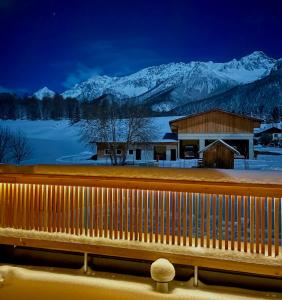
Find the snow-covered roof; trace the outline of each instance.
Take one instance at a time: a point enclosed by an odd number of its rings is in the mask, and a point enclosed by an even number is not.
[[[214,146],[219,143],[223,144],[224,146],[230,150],[235,154],[237,155],[241,155],[240,152],[233,147],[228,144],[222,140],[220,139],[218,140],[217,140],[213,142],[198,152],[201,153],[202,153],[206,151]]]
[[[168,116],[164,117],[156,117],[152,118],[153,127],[154,127],[156,132],[154,137],[153,142],[176,142],[175,135],[174,137],[170,135],[171,131],[170,124],[169,124],[171,120],[173,120],[180,116]]]

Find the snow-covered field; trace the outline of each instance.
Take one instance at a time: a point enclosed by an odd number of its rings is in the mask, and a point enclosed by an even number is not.
[[[12,120],[6,121],[0,120],[0,126],[9,128],[13,131],[20,129],[25,133],[32,147],[32,157],[28,160],[24,161],[24,164],[82,164],[105,165],[110,165],[110,160],[93,161],[88,159],[97,151],[95,149],[91,149],[79,141],[79,125],[70,126],[68,121],[55,121],[51,120],[45,121]],[[256,146],[256,150],[266,152],[275,153],[276,155],[258,155],[257,159],[253,160],[235,160],[235,169],[269,170],[282,170],[282,155],[277,155],[278,154],[282,154],[282,148],[266,147]],[[159,167],[171,167],[190,168],[197,165],[197,160],[190,160],[166,161],[159,161]]]

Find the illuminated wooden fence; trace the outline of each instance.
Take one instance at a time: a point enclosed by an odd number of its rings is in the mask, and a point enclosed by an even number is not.
[[[136,172],[144,172],[150,174],[149,169],[126,169],[121,177],[109,175],[110,171],[102,176],[94,167],[94,174],[82,176],[63,171],[58,174],[35,174],[36,172],[21,172],[19,168],[17,173],[9,172],[1,174],[0,195],[0,228],[9,228],[40,231],[54,233],[64,233],[72,235],[124,240],[173,245],[185,247],[201,247],[263,254],[269,256],[276,256],[281,255],[282,232],[281,228],[282,224],[281,214],[282,208],[282,190],[280,184],[263,184],[228,182],[214,182],[212,178],[201,183],[198,181],[184,180],[186,174],[190,177],[192,171],[177,170],[183,174],[181,181],[167,176],[167,170],[154,170],[158,176],[146,175],[136,179]],[[197,179],[197,174],[194,170],[194,175]],[[135,176],[129,176],[133,171]]]

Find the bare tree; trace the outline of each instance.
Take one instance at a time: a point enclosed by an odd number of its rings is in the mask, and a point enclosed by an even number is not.
[[[126,161],[128,151],[130,146],[139,143],[145,144],[151,141],[155,134],[151,119],[144,117],[141,110],[136,109],[136,106],[132,105],[124,107],[116,103],[112,103],[106,107],[103,107],[103,109],[95,119],[91,120],[82,121],[81,130],[81,140],[90,145],[96,143],[101,142],[106,144],[108,150],[112,165],[124,165]],[[117,149],[121,150],[121,155],[117,154]]]
[[[8,160],[8,156],[11,144],[12,136],[11,132],[10,131],[7,127],[0,127],[0,163],[6,162]]]
[[[31,157],[32,151],[31,147],[24,133],[20,130],[19,130],[12,136],[11,141],[11,159],[17,163],[15,164],[20,164],[22,161],[27,159]]]

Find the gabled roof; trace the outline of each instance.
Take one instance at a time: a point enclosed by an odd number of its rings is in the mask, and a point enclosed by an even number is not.
[[[220,112],[234,116],[246,119],[251,120],[255,122],[263,122],[263,120],[261,119],[256,118],[249,116],[239,114],[226,111],[219,109],[212,109],[210,110],[194,114],[188,115],[187,116],[172,120],[168,123],[171,125],[173,123],[190,118],[196,117],[201,115],[206,114],[213,112]]]
[[[203,149],[198,152],[201,153],[202,153],[206,151],[214,146],[219,143],[223,144],[224,146],[230,150],[235,154],[237,155],[241,155],[240,152],[233,147],[228,144],[222,140],[220,139],[218,140],[217,140],[213,142],[207,146]]]

